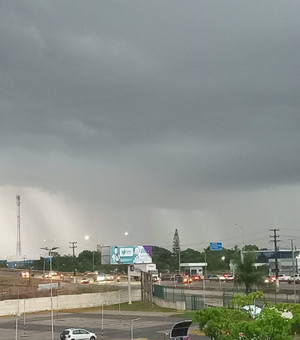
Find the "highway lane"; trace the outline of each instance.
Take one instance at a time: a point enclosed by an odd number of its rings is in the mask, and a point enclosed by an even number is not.
[[[164,334],[170,331],[173,324],[178,321],[183,320],[182,318],[158,315],[140,312],[123,312],[120,319],[118,312],[108,311],[104,311],[104,339],[130,339],[130,322],[132,319],[141,318],[134,322],[134,338],[146,338],[156,340],[160,340],[164,339]],[[60,314],[58,319],[55,318],[54,325],[55,339],[59,339],[59,335],[61,331],[67,328],[74,327],[85,328],[96,333],[101,340],[101,310],[96,313],[70,313]],[[23,320],[20,316],[19,323],[18,332],[19,338],[27,337],[33,340],[44,339],[50,339],[51,329],[51,320],[49,314],[42,314],[38,315],[31,315],[27,317],[25,334],[24,335]],[[0,319],[1,339],[10,340],[15,340],[15,318]],[[202,339],[200,340],[208,339],[205,337],[201,337],[194,333],[190,335],[191,340]]]
[[[221,283],[214,281],[205,280],[205,289],[208,290],[227,290],[227,289],[232,291],[235,287],[233,282],[221,282]],[[193,282],[189,284],[177,283],[173,281],[161,281],[160,284],[164,286],[171,287],[183,288],[192,289],[204,289],[203,285],[203,281],[197,282]],[[288,290],[292,291],[294,290],[294,286],[293,284],[289,284],[286,282],[280,282],[280,289],[283,290]],[[296,292],[300,294],[300,284],[296,284]],[[241,286],[241,291],[243,288],[243,286]]]

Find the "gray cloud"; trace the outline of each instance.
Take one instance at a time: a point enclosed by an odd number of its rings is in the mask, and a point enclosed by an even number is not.
[[[23,190],[25,196],[34,200],[34,194],[27,194],[40,190],[52,203],[54,193],[65,198],[81,212],[82,224],[95,225],[97,220],[102,218],[120,234],[125,213],[127,225],[134,221],[132,229],[136,231],[140,223],[157,231],[149,236],[149,243],[171,243],[174,227],[173,220],[182,221],[178,228],[193,231],[195,216],[213,224],[207,239],[218,236],[223,228],[233,235],[237,232],[232,226],[240,212],[235,209],[235,198],[227,202],[226,195],[237,193],[246,198],[243,212],[251,219],[247,209],[261,190],[267,190],[270,198],[282,185],[287,197],[296,197],[290,191],[290,186],[298,187],[300,176],[299,147],[300,143],[299,88],[299,2],[291,1],[287,7],[280,1],[242,3],[238,1],[190,2],[168,1],[84,1],[30,1],[3,1],[0,6],[1,79],[0,96],[1,117],[0,132],[0,185],[5,195],[7,187]],[[261,216],[267,226],[273,225],[268,214]],[[42,211],[39,220],[33,223],[35,230],[46,215]],[[30,213],[33,221],[37,206],[31,206]],[[109,233],[105,231],[106,242],[114,243]],[[185,244],[194,238],[185,233]],[[162,229],[167,240],[162,240],[159,235]],[[223,213],[223,206],[228,204],[228,213]],[[207,201],[203,198],[203,193],[211,198]],[[191,216],[191,209],[200,212]],[[279,202],[275,212],[280,215]],[[70,217],[72,209],[64,214]],[[77,225],[78,235],[83,232]],[[144,242],[141,234],[137,241]]]

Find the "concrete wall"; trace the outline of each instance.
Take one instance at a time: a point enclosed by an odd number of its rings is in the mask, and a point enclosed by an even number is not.
[[[117,291],[102,293],[89,293],[85,294],[53,296],[53,310],[69,309],[87,307],[101,306],[102,304],[110,305],[118,303],[128,302],[128,291]],[[8,300],[0,301],[0,316],[11,315],[15,313],[24,314],[24,304],[26,313],[40,311],[51,310],[51,301],[50,297],[42,297],[40,298],[14,300]],[[141,301],[141,294],[140,290],[131,290],[131,297],[132,301]]]
[[[169,302],[171,301],[166,301],[157,297],[153,297],[153,302],[157,305],[161,307],[168,308],[170,308],[180,310],[186,310],[186,308],[185,301],[177,301]]]

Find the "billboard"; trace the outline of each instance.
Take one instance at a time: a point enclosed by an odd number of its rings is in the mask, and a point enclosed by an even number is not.
[[[213,251],[221,251],[222,249],[222,243],[220,242],[212,242],[214,243],[210,243],[210,250]]]
[[[110,264],[131,264],[152,263],[152,246],[146,245],[142,246],[110,246]]]

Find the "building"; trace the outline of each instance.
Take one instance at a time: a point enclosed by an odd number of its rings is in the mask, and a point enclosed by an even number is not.
[[[185,273],[190,276],[199,274],[197,275],[203,276],[204,271],[207,266],[207,263],[203,262],[204,263],[180,263],[180,271]]]
[[[300,267],[300,258],[297,257],[298,252],[294,252],[294,260],[293,258],[293,254],[292,250],[278,250],[277,253],[278,270],[280,274],[292,275],[294,272],[298,274]],[[255,266],[269,265],[269,275],[275,275],[275,250],[259,250],[257,251],[253,251],[256,255]],[[243,251],[243,255],[248,252]]]

